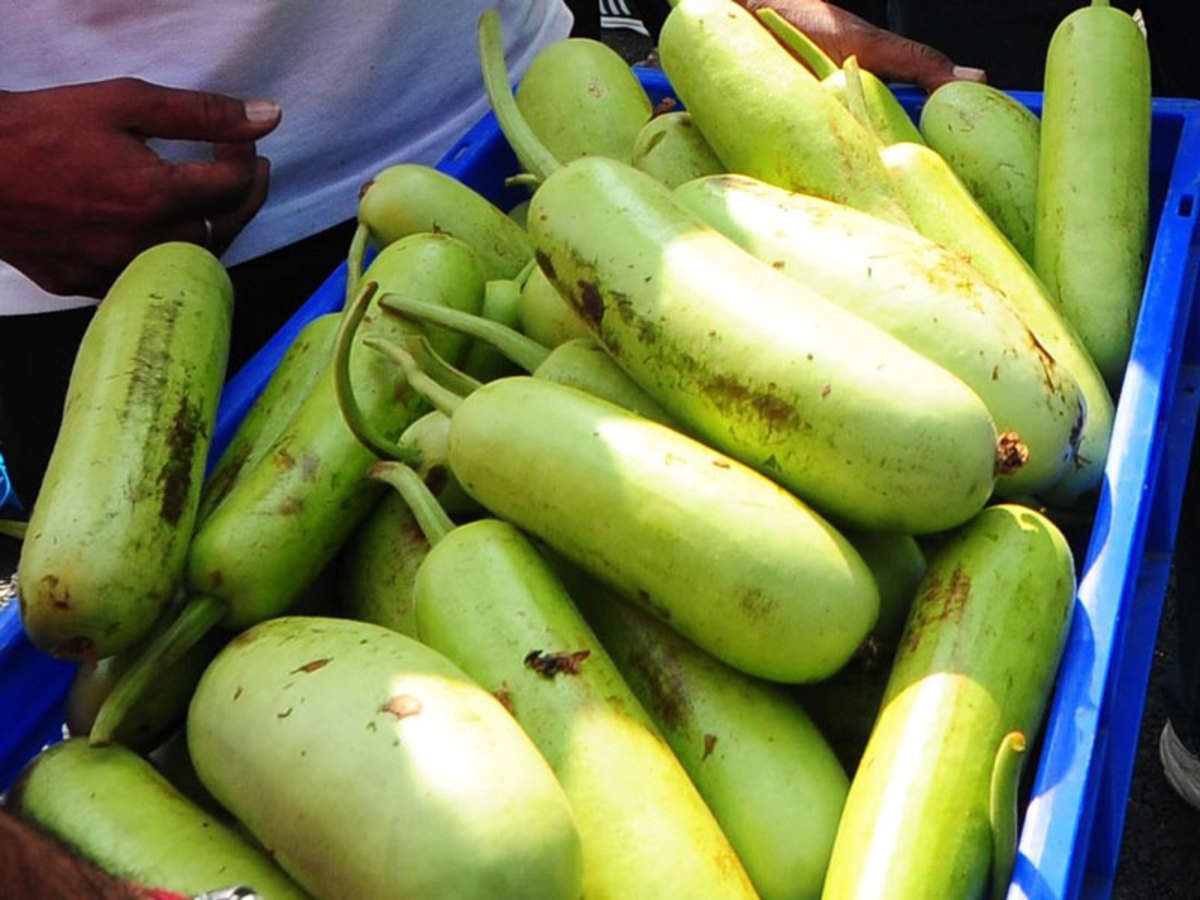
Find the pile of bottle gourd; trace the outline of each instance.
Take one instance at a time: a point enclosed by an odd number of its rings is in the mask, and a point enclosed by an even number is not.
[[[61,432],[22,547],[19,574],[23,627],[39,648],[80,663],[66,711],[71,738],[42,752],[7,792],[7,806],[122,878],[190,894],[243,883],[265,898],[631,900],[1002,897],[1012,871],[1023,788],[1075,601],[1075,565],[1055,511],[1084,517],[1099,488],[1145,269],[1150,92],[1146,43],[1131,17],[1101,2],[1068,15],[1049,46],[1042,120],[995,87],[954,81],[929,96],[915,124],[886,86],[848,57],[840,67],[781,17],[720,0],[680,0],[664,23],[658,54],[675,95],[654,107],[633,70],[602,43],[571,38],[546,47],[511,91],[497,12],[479,20],[480,61],[491,104],[514,157],[506,195],[527,197],[509,210],[429,166],[397,164],[364,186],[347,265],[346,308],[311,320],[297,336],[211,471],[205,468],[228,353],[231,289],[222,264],[198,246],[163,243],[133,260],[103,302],[79,350]]]

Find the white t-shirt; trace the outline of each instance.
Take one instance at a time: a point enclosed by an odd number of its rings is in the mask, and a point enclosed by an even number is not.
[[[275,131],[258,143],[258,152],[272,160],[269,200],[221,258],[227,266],[260,255],[354,216],[360,186],[386,166],[400,161],[433,164],[487,109],[477,49],[477,20],[484,10],[499,6],[510,73],[515,81],[542,47],[568,35],[573,18],[560,0],[216,0],[20,0],[0,8],[0,90],[27,90],[131,75],[162,85],[224,93],[243,99],[272,99],[281,103],[284,117]],[[49,295],[12,268],[0,262],[0,315],[50,311],[95,303],[93,299]],[[155,143],[166,156],[189,155],[190,147]]]

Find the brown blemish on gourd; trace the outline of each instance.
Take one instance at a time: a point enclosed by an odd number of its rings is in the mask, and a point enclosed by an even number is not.
[[[783,430],[793,425],[797,418],[795,409],[783,400],[768,391],[755,390],[727,375],[718,375],[702,385],[704,392],[712,398],[718,407],[726,411],[749,407],[772,430]]]
[[[57,658],[72,660],[81,660],[90,665],[99,661],[94,642],[91,638],[84,636],[77,636],[56,645],[51,655]]]
[[[715,734],[707,733],[703,736],[704,752],[703,750],[702,761],[707,759],[712,753],[718,740]]]
[[[253,643],[259,639],[260,634],[254,627],[240,632],[230,640],[230,646],[244,646]]]
[[[71,609],[70,599],[71,599],[70,589],[65,587],[59,592],[60,581],[58,577],[49,573],[40,579],[41,595],[56,609],[67,611]]]
[[[647,144],[642,150],[642,158],[649,156],[654,150],[666,137],[666,132],[659,131],[652,136]]]
[[[1057,368],[1057,364],[1053,357],[1030,329],[1026,328],[1026,338],[1038,359],[1043,371],[1043,380],[1050,392],[1054,393],[1061,388],[1056,383],[1055,372]]]
[[[540,650],[531,650],[524,658],[524,665],[544,677],[552,679],[558,674],[579,675],[583,663],[590,655],[590,650],[584,649],[573,652],[563,651],[547,654]]]
[[[549,281],[556,281],[556,270],[549,256],[543,251],[539,249],[535,251],[535,257],[537,264]]]
[[[1028,461],[1030,453],[1029,448],[1021,440],[1019,434],[1013,431],[1005,431],[999,435],[997,442],[997,449],[995,463],[995,474],[999,476],[1010,475],[1020,470]]]
[[[282,471],[290,471],[296,464],[295,460],[287,450],[281,448],[274,453],[272,458],[274,465]]]
[[[248,459],[251,449],[250,445],[239,445],[227,463],[216,470],[211,477],[205,490],[204,503],[209,508],[215,508],[216,504],[228,494]]]
[[[295,515],[301,512],[304,508],[304,501],[295,497],[290,497],[280,504],[279,511],[282,515]]]
[[[363,183],[360,187],[358,193],[358,199],[362,200],[375,183],[375,179],[372,178]]]
[[[233,695],[233,699],[234,701],[238,700],[243,693],[243,686],[237,686]]]
[[[1081,465],[1079,461],[1081,458],[1078,453],[1078,451],[1081,441],[1083,428],[1085,424],[1086,414],[1084,405],[1081,403],[1077,405],[1077,413],[1070,432],[1069,439],[1069,448],[1077,466]]]
[[[182,295],[168,300],[159,294],[151,293],[150,313],[139,335],[130,370],[126,393],[119,415],[120,421],[139,420],[148,406],[153,407],[151,421],[158,421],[161,413],[161,404],[166,399],[167,375],[173,336],[182,303]]]
[[[294,670],[289,674],[293,674],[302,672],[308,674],[319,670],[331,662],[332,658],[324,658],[311,661],[301,666]]]
[[[278,719],[283,719],[289,717],[293,711],[293,707],[289,707],[284,711],[276,714]]]
[[[510,714],[515,716],[515,709],[512,698],[511,691],[506,683],[502,683],[501,687],[491,693]]]
[[[652,657],[640,652],[634,652],[629,655],[628,660],[631,667],[640,675],[648,693],[649,706],[656,716],[663,722],[671,726],[678,726],[690,715],[691,704],[684,686],[677,673],[665,665],[660,665]]]
[[[739,605],[747,614],[756,619],[761,619],[769,615],[775,609],[776,601],[765,596],[762,591],[757,588],[753,588],[744,593],[740,599]]]
[[[397,720],[420,714],[423,710],[423,703],[419,698],[406,694],[398,694],[389,698],[387,702],[379,710],[390,714]]]
[[[162,489],[160,518],[169,525],[176,525],[188,507],[192,481],[192,465],[197,439],[205,435],[206,430],[197,404],[190,402],[186,394],[181,399],[167,436],[167,457],[157,477]]]
[[[605,309],[604,303],[599,291],[593,283],[581,279],[578,283],[580,292],[578,304],[578,312],[589,322],[595,326],[599,326],[602,320]]]
[[[904,634],[903,643],[909,652],[916,651],[927,629],[948,622],[956,622],[960,620],[970,597],[971,579],[961,568],[956,566],[945,583],[936,575],[928,576],[924,589],[914,605],[910,620]]]

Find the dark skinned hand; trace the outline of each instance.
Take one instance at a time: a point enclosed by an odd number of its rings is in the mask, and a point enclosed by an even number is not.
[[[877,27],[839,7],[817,0],[737,0],[751,12],[763,7],[770,7],[803,31],[839,65],[850,55],[856,55],[860,66],[885,80],[916,83],[929,92],[952,80],[985,81],[985,74],[982,70],[958,66],[938,50]]]
[[[171,240],[191,241],[221,253],[262,205],[267,196],[269,162],[255,152],[255,142],[273,129],[281,119],[278,105],[268,101],[244,101],[221,95],[167,88],[130,77],[26,92],[0,92],[0,250],[0,257],[49,292],[100,297],[132,257],[151,245]],[[191,140],[212,143],[212,160],[170,163],[145,144],[151,138]]]

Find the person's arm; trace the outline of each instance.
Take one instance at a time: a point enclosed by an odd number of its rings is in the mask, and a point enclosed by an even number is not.
[[[172,239],[201,243],[219,254],[266,200],[269,171],[267,159],[256,156],[254,143],[278,125],[280,108],[270,101],[245,102],[226,96],[167,88],[129,77],[33,91],[0,91],[0,258],[52,293],[99,296],[134,255],[150,245]],[[180,139],[213,143],[212,161],[168,163],[145,144],[149,138]]]
[[[918,84],[928,92],[951,80],[986,80],[982,70],[956,65],[940,51],[883,29],[840,7],[818,0],[735,0],[750,11],[765,7],[773,8],[783,17],[802,30],[839,65],[850,55],[856,55],[861,66],[884,79]],[[669,10],[668,0],[640,0],[639,5],[648,28],[655,39]]]
[[[847,56],[856,55],[860,65],[885,80],[912,82],[931,92],[944,83],[954,80],[985,80],[985,73],[981,70],[957,65],[939,50],[877,27],[854,14],[821,0],[737,0],[740,4],[753,11],[763,7],[770,7],[803,31],[840,65]]]
[[[125,884],[66,850],[50,837],[0,810],[0,897],[27,900],[167,900],[175,895],[139,889]]]

